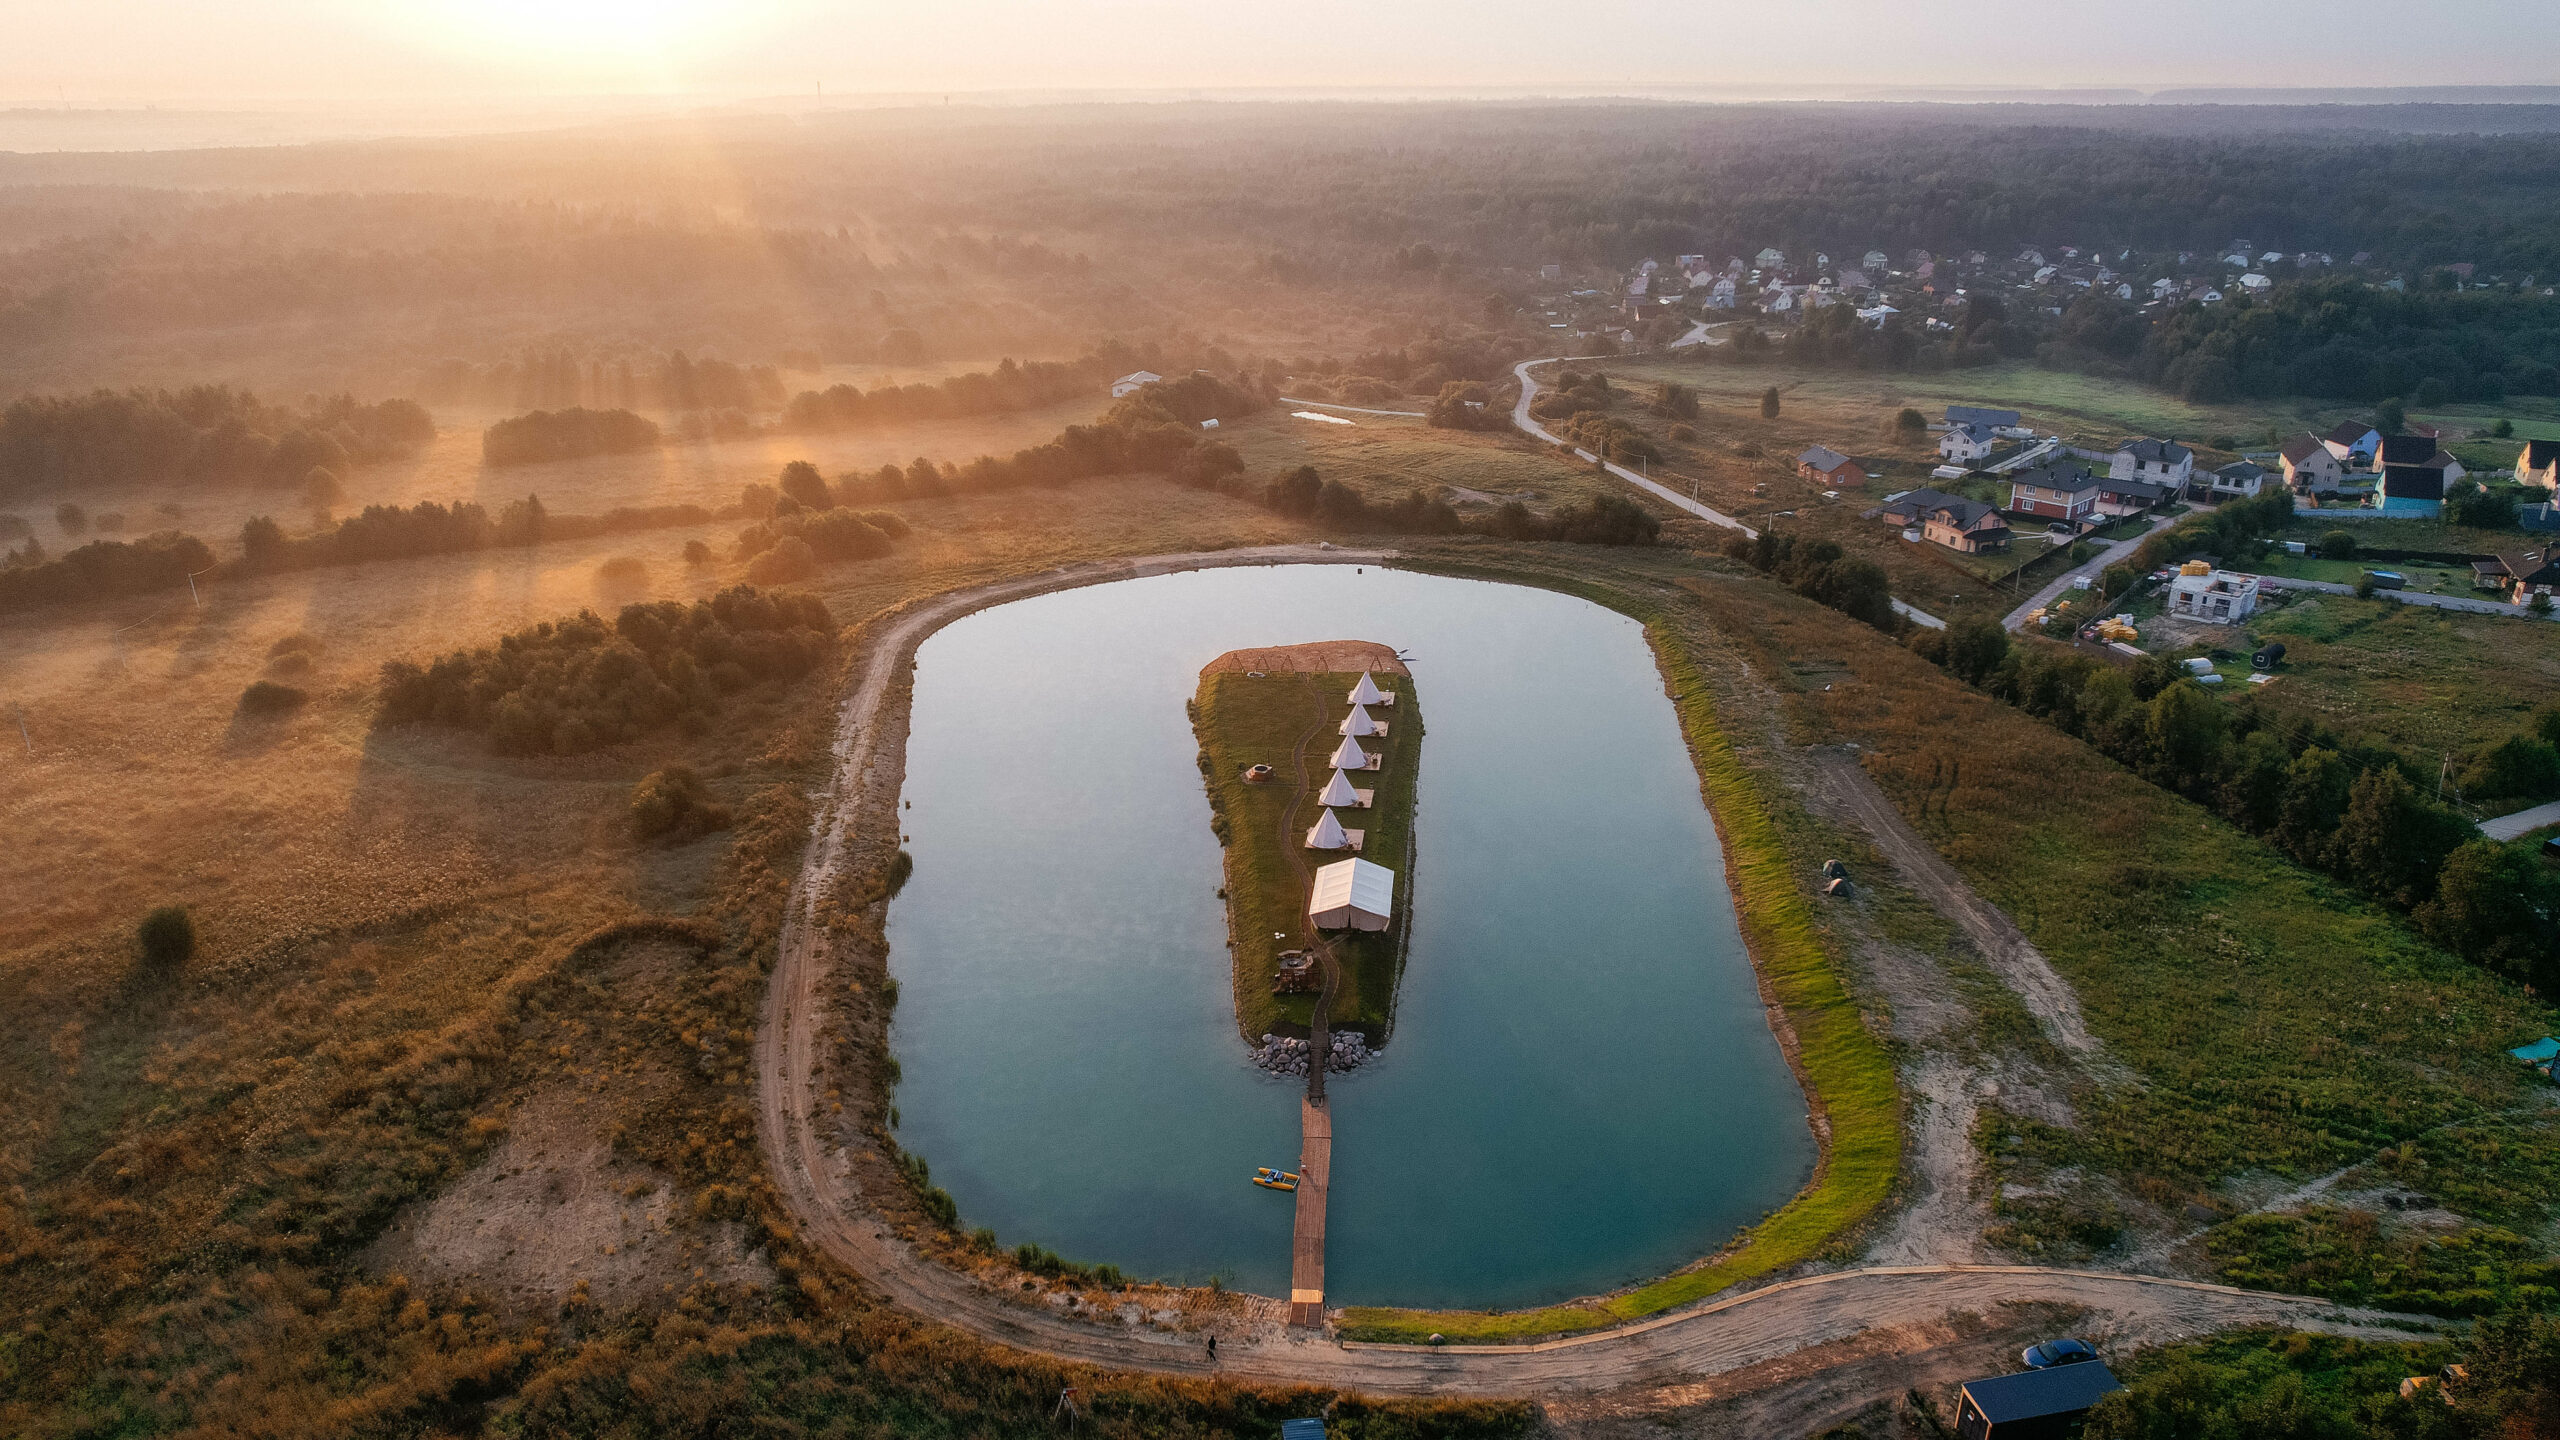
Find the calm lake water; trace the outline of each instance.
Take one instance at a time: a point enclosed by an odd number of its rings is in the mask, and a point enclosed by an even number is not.
[[[1802,1097],[1767,1026],[1726,886],[1719,843],[1640,626],[1587,602],[1531,588],[1343,566],[1210,570],[1114,583],[1004,605],[952,623],[920,648],[903,814],[917,868],[889,915],[903,1144],[926,1158],[970,1225],[1143,1277],[1206,1281],[1285,1296],[1292,1198],[1247,1183],[1256,1164],[1295,1167],[1300,1086],[1250,1067],[1234,1025],[1219,858],[1186,711],[1201,665],[1228,649],[1340,638],[1378,640],[1409,652],[1425,711],[1412,936],[1396,1024],[1383,1060],[1330,1083],[1335,1130],[1328,1301],[1483,1307],[1549,1302],[1660,1274],[1712,1249],[1799,1189],[1816,1158]]]

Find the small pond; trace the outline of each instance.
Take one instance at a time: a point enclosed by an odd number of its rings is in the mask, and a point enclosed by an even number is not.
[[[1292,1198],[1247,1183],[1256,1164],[1295,1167],[1299,1086],[1251,1067],[1233,1020],[1220,864],[1186,710],[1201,665],[1228,649],[1340,638],[1377,639],[1408,651],[1427,720],[1419,794],[1412,941],[1393,1038],[1382,1061],[1335,1081],[1328,1303],[1485,1307],[1544,1303],[1658,1275],[1716,1247],[1799,1189],[1816,1157],[1801,1094],[1768,1027],[1726,887],[1720,845],[1640,626],[1589,602],[1533,588],[1364,568],[1310,565],[1212,570],[1123,581],[1003,605],[954,622],[920,647],[902,814],[916,871],[889,913],[902,1136],[974,1225],[1131,1274],[1286,1294]]]

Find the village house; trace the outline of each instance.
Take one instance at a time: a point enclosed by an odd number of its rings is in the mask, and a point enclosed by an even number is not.
[[[2191,450],[2174,442],[2145,438],[2131,441],[2119,447],[2109,458],[2108,478],[2120,480],[2142,480],[2184,489],[2192,477],[2194,457]]]
[[[2298,494],[2330,493],[2339,489],[2344,477],[2344,468],[2338,457],[2321,438],[2305,432],[2288,441],[2281,449],[2281,466],[2287,485]]]
[[[1709,308],[1730,310],[1737,306],[1737,282],[1729,276],[1716,278],[1709,288],[1705,303]]]
[[[2170,487],[2149,481],[2108,479],[2100,482],[2093,509],[2098,517],[2109,519],[2144,513],[2161,505],[2178,493]]]
[[[2016,411],[1967,406],[1949,405],[1944,414],[1945,423],[1951,427],[1973,424],[1983,425],[1996,432],[2019,430],[2022,416]]]
[[[2433,519],[2441,514],[2446,482],[2459,474],[2458,461],[2447,464],[2436,461],[2441,452],[2433,439],[2416,436],[2383,436],[2374,458],[2379,477],[2374,502],[2384,514]]]
[[[1862,258],[1862,264],[1868,270],[1882,272],[1890,267],[1890,257],[1880,250],[1870,249]]]
[[[2190,489],[2199,497],[2218,503],[2229,500],[2251,498],[2257,495],[2270,472],[2253,462],[2243,460],[2221,467],[2196,478]]]
[[[2560,440],[2534,439],[2526,442],[2519,454],[2515,467],[2516,480],[2519,484],[2560,491]]]
[[[2499,590],[2509,603],[2523,605],[2535,594],[2551,596],[2560,584],[2560,543],[2503,554],[2473,562],[2476,587]]]
[[[2342,422],[2323,437],[2323,442],[2342,465],[2348,468],[2369,468],[2382,439],[2379,431],[2372,426],[2358,422]]]
[[[1785,265],[1785,253],[1774,248],[1764,248],[1755,258],[1754,264],[1759,268],[1765,270]]]
[[[2204,561],[2190,561],[2170,580],[2167,611],[2174,616],[2216,624],[2236,624],[2254,613],[2259,595],[2259,582],[2256,576],[2214,569]]]
[[[2075,461],[2053,460],[2013,476],[2010,511],[2077,525],[2086,523],[2093,517],[2100,480]]]
[[[1113,398],[1121,398],[1148,385],[1161,382],[1163,377],[1153,372],[1141,370],[1123,376],[1113,382],[1110,392]]]
[[[1891,497],[1878,513],[1888,521],[1909,530],[1917,529],[1925,540],[1962,553],[1987,553],[2005,551],[2011,542],[2011,529],[1998,510],[1989,505],[1926,488]]]
[[[1942,433],[1937,448],[1942,458],[1952,464],[1971,465],[1978,463],[1989,455],[1994,447],[1996,437],[1992,427],[1976,423],[1950,427]]]
[[[1797,471],[1800,477],[1829,488],[1863,486],[1869,477],[1855,461],[1829,448],[1817,445],[1802,453],[1798,458]]]

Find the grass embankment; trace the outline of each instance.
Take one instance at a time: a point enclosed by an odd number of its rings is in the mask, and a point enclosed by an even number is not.
[[[1873,1034],[1843,983],[1809,911],[1807,883],[1813,866],[1784,846],[1771,806],[1789,803],[1777,778],[1745,766],[1719,724],[1715,698],[1699,655],[1695,605],[1669,606],[1607,586],[1561,580],[1545,572],[1479,565],[1418,567],[1537,585],[1583,596],[1645,622],[1724,845],[1726,872],[1741,926],[1765,993],[1782,1007],[1791,1033],[1791,1057],[1815,1117],[1822,1158],[1804,1191],[1704,1262],[1620,1294],[1540,1309],[1492,1313],[1351,1308],[1340,1317],[1345,1339],[1414,1342],[1436,1333],[1457,1343],[1530,1341],[1642,1319],[1813,1258],[1886,1202],[1899,1176],[1903,1139],[1900,1097],[1891,1057]]]
[[[1204,777],[1223,848],[1239,1033],[1253,1043],[1266,1033],[1305,1036],[1310,1025],[1314,994],[1273,994],[1279,951],[1305,947],[1314,938],[1305,914],[1307,898],[1283,845],[1299,845],[1321,812],[1314,797],[1332,774],[1325,760],[1340,739],[1334,727],[1349,710],[1345,698],[1359,678],[1358,673],[1217,673],[1204,677],[1191,710],[1206,765]],[[1384,757],[1380,770],[1352,775],[1354,786],[1375,791],[1373,808],[1338,811],[1343,826],[1366,831],[1360,857],[1397,871],[1395,914],[1388,930],[1376,933],[1342,932],[1332,943],[1344,977],[1328,1022],[1333,1030],[1358,1029],[1371,1044],[1383,1044],[1391,1029],[1410,916],[1410,845],[1423,722],[1410,676],[1379,676],[1376,683],[1397,693],[1397,703],[1373,710],[1388,726],[1387,736],[1363,739],[1363,748]],[[1309,791],[1287,838],[1278,832],[1296,790],[1291,753],[1309,726],[1305,779]],[[1276,772],[1269,783],[1249,784],[1241,778],[1245,766],[1268,763]],[[1346,857],[1350,852],[1307,852],[1310,869]]]

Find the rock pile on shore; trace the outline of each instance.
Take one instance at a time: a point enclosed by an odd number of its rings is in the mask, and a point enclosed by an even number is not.
[[[1308,1041],[1265,1033],[1262,1044],[1251,1052],[1254,1062],[1260,1067],[1281,1075],[1306,1076],[1309,1065]],[[1334,1073],[1348,1071],[1377,1058],[1377,1053],[1369,1048],[1363,1036],[1358,1031],[1343,1031],[1330,1034],[1330,1058],[1327,1071]]]

